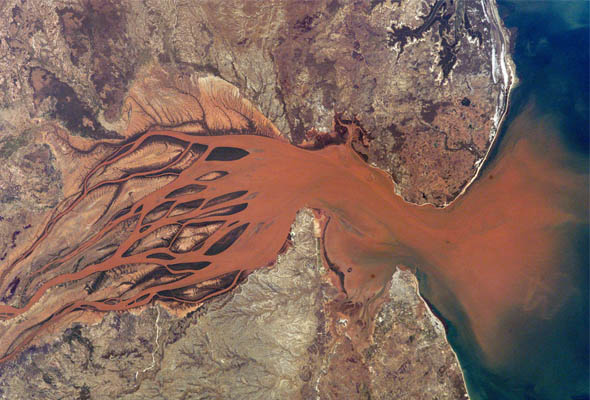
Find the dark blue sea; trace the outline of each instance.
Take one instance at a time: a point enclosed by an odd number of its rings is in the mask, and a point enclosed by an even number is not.
[[[539,142],[548,143],[553,139],[561,144],[560,168],[569,173],[584,176],[583,182],[588,182],[590,133],[589,108],[589,11],[589,1],[556,1],[499,0],[500,14],[506,26],[513,31],[513,57],[519,82],[512,95],[510,109],[497,142],[482,174],[502,160],[501,154],[510,150],[510,145],[524,135]],[[470,396],[473,400],[532,399],[549,400],[589,398],[590,373],[589,364],[589,233],[588,202],[589,186],[580,185],[577,196],[572,196],[571,208],[586,209],[586,219],[556,228],[555,240],[560,246],[556,268],[574,282],[563,295],[567,299],[551,317],[524,314],[504,315],[502,320],[510,338],[512,357],[491,366],[481,354],[459,312],[452,316],[439,312],[447,327],[449,340],[457,352],[466,377]],[[514,123],[516,119],[522,120],[525,112],[531,126],[541,127],[530,130],[517,129]],[[429,291],[426,276],[421,278],[421,289],[427,299]],[[539,155],[553,156],[555,150],[549,147]]]

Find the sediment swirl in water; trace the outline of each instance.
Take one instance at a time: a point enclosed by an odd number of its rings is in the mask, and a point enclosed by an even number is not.
[[[171,131],[149,131],[122,144],[84,176],[79,193],[64,200],[29,249],[2,267],[0,283],[2,330],[0,345],[2,361],[13,356],[44,331],[62,320],[86,311],[105,312],[142,306],[155,300],[177,303],[198,303],[234,288],[251,270],[271,265],[285,243],[296,211],[303,207],[315,208],[322,223],[323,259],[333,272],[334,281],[349,300],[366,306],[379,292],[399,263],[420,269],[441,289],[433,292],[433,299],[444,305],[444,292],[450,291],[467,314],[469,326],[485,355],[493,361],[509,356],[512,338],[501,325],[501,315],[513,310],[550,319],[567,298],[572,279],[555,268],[560,253],[554,230],[566,223],[575,223],[584,217],[556,203],[567,200],[554,190],[558,187],[564,193],[580,184],[579,178],[565,174],[536,158],[528,141],[517,142],[505,157],[475,188],[447,209],[413,206],[396,197],[392,180],[382,171],[369,167],[351,148],[350,141],[318,150],[306,150],[275,139],[256,136],[227,136],[205,137]],[[358,126],[348,121],[340,129],[350,140]],[[155,148],[165,149],[152,158]]]

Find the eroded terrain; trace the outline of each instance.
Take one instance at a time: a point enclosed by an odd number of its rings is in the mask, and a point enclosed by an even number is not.
[[[419,236],[409,236],[407,243],[381,243],[373,237],[392,238],[390,228],[361,222],[378,220],[384,209],[400,207],[395,192],[410,202],[446,205],[472,180],[492,143],[503,115],[512,78],[505,37],[492,4],[471,2],[284,2],[260,3],[88,2],[81,4],[6,1],[1,8],[10,23],[0,29],[1,72],[0,155],[8,166],[0,172],[0,274],[2,354],[10,359],[0,373],[11,378],[2,395],[53,390],[56,396],[100,397],[104,382],[117,379],[110,395],[169,397],[266,393],[270,396],[341,398],[346,392],[354,398],[462,397],[465,390],[455,357],[444,339],[444,332],[417,295],[411,275],[397,266],[408,264],[415,268]],[[287,238],[295,213],[303,206],[316,209],[315,248],[294,257]],[[251,326],[263,301],[274,302],[277,334],[287,326],[298,331],[288,343],[260,339],[264,325]],[[367,203],[355,212],[341,204],[342,188],[356,183],[378,189],[376,201],[350,197],[352,204]],[[174,360],[190,346],[196,359],[181,380],[170,384],[170,376],[178,374]],[[275,265],[278,252],[295,260],[269,284],[261,267]],[[228,359],[240,383],[220,379],[229,340],[234,347]],[[206,331],[233,332],[241,328],[246,336],[210,343]],[[238,299],[244,318],[225,322],[225,307]],[[298,257],[311,259],[329,269],[311,273]],[[199,388],[188,384],[196,372],[210,375]],[[370,253],[394,252],[393,260],[375,262]],[[287,277],[304,273],[306,281],[290,288]],[[39,367],[49,351],[60,366]],[[276,361],[260,361],[269,348],[277,348]],[[390,173],[395,178],[367,168],[364,159]],[[96,370],[110,366],[118,374],[97,376]],[[130,340],[119,353],[106,354],[126,338]],[[102,312],[138,308],[138,315]],[[183,327],[174,339],[168,339],[171,327]],[[233,294],[227,292],[240,282],[249,285]],[[273,300],[263,300],[263,289],[273,291]],[[199,308],[202,301],[221,295],[209,305]],[[344,251],[354,247],[361,258]],[[362,244],[363,232],[373,239]],[[139,343],[130,338],[141,331]],[[23,373],[32,379],[18,382]],[[444,240],[436,236],[434,248]]]
[[[427,307],[411,307],[407,318],[403,307],[387,307],[395,283],[406,285],[395,276],[405,264],[427,276],[430,298],[440,304],[443,314],[462,322],[462,334],[471,336],[474,348],[487,363],[500,364],[517,352],[520,339],[504,326],[508,314],[522,321],[553,318],[575,294],[573,276],[563,272],[558,261],[563,249],[567,249],[567,234],[587,217],[583,207],[568,207],[585,177],[559,169],[559,143],[550,143],[556,151],[553,158],[535,156],[549,145],[526,138],[512,142],[510,151],[484,175],[478,187],[445,209],[412,205],[395,195],[395,186],[388,174],[370,166],[353,150],[353,140],[362,136],[363,129],[354,121],[335,117],[332,134],[326,140],[343,143],[317,148],[300,148],[276,137],[267,121],[223,81],[204,79],[188,90],[206,112],[193,115],[187,131],[149,130],[119,142],[91,142],[91,148],[73,147],[76,138],[49,126],[40,131],[64,147],[53,146],[57,161],[78,156],[77,175],[63,200],[48,215],[43,225],[31,230],[30,240],[10,254],[2,268],[2,343],[4,362],[19,356],[32,344],[39,346],[51,340],[51,334],[75,322],[96,322],[108,311],[123,311],[158,303],[180,317],[195,310],[206,300],[225,294],[256,271],[275,264],[276,256],[291,249],[290,228],[298,209],[314,209],[314,235],[319,239],[314,256],[318,254],[335,301],[331,316],[338,321],[334,329],[354,343],[340,342],[329,356],[324,391],[327,397],[346,386],[334,380],[341,374],[336,365],[358,359],[369,363],[382,362],[370,348],[381,338],[379,315],[395,310],[402,313],[391,317],[418,321],[428,313]],[[362,396],[372,379],[363,368],[356,370],[350,381],[360,383],[344,389]],[[238,128],[235,135],[201,135],[210,125],[213,120],[229,128],[245,126],[250,135]],[[422,379],[409,378],[417,387],[392,385],[378,390],[418,393],[424,389]],[[145,119],[145,113],[130,113],[130,126]],[[436,386],[444,396],[459,384]],[[191,109],[177,104],[178,109],[166,108],[168,115]],[[433,365],[416,361],[416,372]],[[404,349],[386,339],[380,346]],[[406,352],[419,350],[406,342]],[[210,90],[200,91],[202,83]]]
[[[506,107],[508,92],[514,78],[508,54],[510,48],[493,2],[432,0],[426,1],[317,1],[309,2],[275,1],[267,2],[245,1],[215,2],[141,1],[127,2],[90,1],[81,3],[10,0],[3,3],[2,13],[9,22],[1,28],[0,54],[2,58],[0,83],[4,124],[10,136],[18,136],[27,126],[27,116],[50,116],[61,121],[75,134],[95,138],[115,138],[125,127],[119,118],[128,92],[142,67],[155,61],[175,70],[174,75],[201,73],[213,74],[233,84],[282,132],[294,143],[302,142],[310,130],[330,131],[334,113],[345,113],[349,119],[357,116],[368,134],[354,145],[371,163],[393,174],[397,190],[408,202],[444,205],[453,200],[471,181],[491,145]]]
[[[8,398],[18,398],[22,392],[49,398],[123,398],[127,399],[164,398],[319,398],[330,399],[353,398],[432,398],[457,399],[466,392],[456,358],[446,343],[442,326],[430,313],[417,293],[413,275],[399,269],[393,277],[378,313],[372,317],[371,330],[361,337],[354,335],[358,321],[364,321],[356,309],[337,297],[338,290],[327,280],[319,249],[319,239],[314,232],[314,215],[308,210],[298,214],[291,231],[292,246],[278,260],[272,268],[255,272],[231,294],[213,300],[199,310],[179,319],[160,306],[149,307],[140,313],[110,313],[98,324],[87,327],[76,325],[63,331],[61,339],[27,351],[16,360],[8,362],[2,371],[1,393]],[[28,380],[21,379],[22,374],[29,376]]]
[[[46,142],[61,173],[61,200],[45,217],[7,257],[1,271],[3,374],[9,380],[3,394],[44,391],[49,381],[55,397],[76,393],[82,398],[92,391],[94,397],[161,391],[163,396],[206,396],[243,390],[251,397],[283,395],[306,398],[313,392],[326,398],[340,398],[345,393],[361,398],[369,396],[387,398],[389,393],[437,393],[451,399],[466,392],[456,358],[443,336],[445,332],[419,299],[410,272],[397,272],[406,278],[390,281],[394,265],[359,270],[351,264],[345,272],[331,252],[320,248],[333,215],[320,211],[320,207],[336,208],[316,197],[333,178],[335,187],[377,180],[386,187],[386,198],[394,199],[393,185],[386,174],[367,171],[365,162],[350,148],[351,139],[359,137],[362,130],[353,121],[335,119],[333,140],[344,144],[314,150],[318,143],[309,139],[306,150],[286,143],[276,129],[228,84],[213,77],[172,81],[166,72],[156,67],[133,87],[125,104],[129,127],[121,133],[129,139],[95,141],[74,136],[53,123],[41,125],[33,135]],[[191,316],[206,337],[214,331],[233,332],[254,359],[268,353],[272,343],[260,342],[256,331],[244,330],[257,313],[243,310],[244,317],[237,320],[230,309],[220,306],[218,312],[198,308],[204,301],[225,294],[219,304],[225,304],[233,295],[226,293],[241,281],[258,282],[257,268],[273,265],[279,251],[294,257],[291,274],[299,274],[311,259],[317,271],[285,295],[267,285],[241,297],[256,309],[269,300],[273,305],[294,302],[284,315],[276,311],[276,335],[282,335],[282,326],[297,330],[312,327],[305,332],[306,347],[290,336],[277,351],[277,363],[287,363],[292,352],[305,350],[298,359],[299,364],[283,373],[294,384],[276,389],[273,375],[256,368],[241,372],[245,379],[269,382],[253,386],[215,386],[215,379],[201,388],[184,387],[181,379],[172,386],[143,387],[142,381],[157,372],[166,375],[166,367],[157,365],[154,344],[135,340],[135,333],[156,326],[156,342],[169,334],[158,325],[160,318],[177,325]],[[288,234],[297,209],[310,205],[318,210],[304,230],[313,237],[314,250],[298,249]],[[106,340],[126,338],[131,341],[107,357],[121,373],[111,392],[100,392],[101,381],[115,379],[112,374],[88,376],[104,365],[94,359],[95,350],[114,351]],[[139,308],[158,303],[155,319],[144,311],[141,318],[127,317],[129,332],[110,322],[102,322],[95,328],[83,328],[79,323],[100,322],[105,312]],[[50,362],[65,357],[62,366],[37,375],[26,360],[38,356]],[[201,368],[217,377],[223,357],[211,355]],[[390,303],[399,291],[413,293],[392,311]],[[149,95],[156,90],[179,100],[165,103]],[[85,383],[68,386],[74,365],[83,365],[75,376]],[[89,339],[85,329],[110,329],[114,331],[104,337],[100,332]],[[341,370],[351,371],[351,386],[342,384]],[[192,336],[182,331],[170,345],[182,338],[196,346]],[[86,349],[74,358],[67,352],[79,344]],[[387,379],[393,367],[400,378],[393,384]],[[294,300],[311,299],[316,311]],[[133,353],[139,368],[131,368],[127,355]],[[341,198],[339,191],[326,191],[327,198]],[[187,369],[187,384],[199,370]],[[291,321],[293,309],[307,313]],[[355,166],[355,172],[345,170],[338,172],[342,165]],[[431,378],[427,386],[419,375],[427,373]],[[32,377],[25,389],[22,373]],[[234,326],[223,326],[223,319],[230,318]],[[293,281],[279,274],[282,285]],[[361,279],[368,274],[372,277],[366,286]],[[399,326],[386,325],[398,319],[404,323]],[[58,331],[60,339],[56,342],[50,336]],[[355,378],[358,368],[363,372],[362,379]],[[177,131],[147,130],[167,127]],[[391,358],[378,355],[393,351]],[[145,358],[152,363],[140,368]],[[316,368],[308,365],[310,356]]]

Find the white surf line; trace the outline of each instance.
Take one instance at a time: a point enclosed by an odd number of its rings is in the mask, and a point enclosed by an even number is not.
[[[500,37],[502,50],[501,55],[500,66],[502,70],[504,84],[499,96],[500,100],[496,110],[496,114],[494,120],[494,125],[491,130],[490,137],[494,135],[486,153],[482,159],[475,163],[477,169],[471,180],[467,183],[458,195],[450,202],[441,208],[445,208],[451,205],[465,193],[474,181],[478,178],[482,168],[489,156],[497,141],[498,133],[507,114],[509,108],[510,96],[513,89],[517,81],[513,66],[513,62],[505,50],[505,43],[507,43],[509,36],[498,14],[495,0],[491,0],[488,4],[490,5],[490,10]],[[483,12],[487,15],[485,8]]]

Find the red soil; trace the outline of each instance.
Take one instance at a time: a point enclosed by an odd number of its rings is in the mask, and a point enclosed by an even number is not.
[[[2,270],[0,294],[5,293],[14,276],[30,283],[24,305],[0,305],[0,318],[14,322],[13,330],[0,341],[4,360],[14,355],[49,326],[76,310],[115,311],[144,305],[155,299],[198,303],[233,288],[249,271],[271,265],[283,246],[297,210],[306,207],[324,211],[324,259],[350,301],[365,304],[379,292],[399,263],[419,268],[451,290],[468,315],[474,334],[487,355],[502,351],[495,337],[502,331],[498,316],[512,307],[550,315],[563,299],[552,289],[565,278],[553,268],[557,257],[552,228],[577,218],[555,206],[558,187],[565,190],[579,181],[538,160],[529,142],[521,141],[470,192],[445,210],[407,204],[394,194],[394,183],[386,173],[370,167],[346,144],[329,146],[319,150],[305,150],[271,138],[252,136],[205,137],[170,131],[151,131],[116,151],[87,174],[78,198],[65,200],[38,239],[23,255]],[[108,184],[168,174],[173,180],[134,202],[126,213],[120,213],[98,227],[93,235],[64,254],[28,272],[21,265],[55,235],[62,220],[78,217],[83,199]],[[103,180],[96,178],[133,152],[147,139],[171,141],[182,148],[178,156],[156,168],[134,170],[121,177]],[[106,259],[81,267],[72,267],[73,260],[95,248],[110,232],[123,226],[129,229]],[[68,289],[74,282],[87,280],[104,271],[110,273],[107,287],[97,291]],[[245,155],[233,161],[213,160],[221,146],[245,150],[247,154],[236,150],[233,156]],[[154,279],[142,281],[132,270],[136,267]],[[180,165],[189,165],[184,169],[174,169]]]

